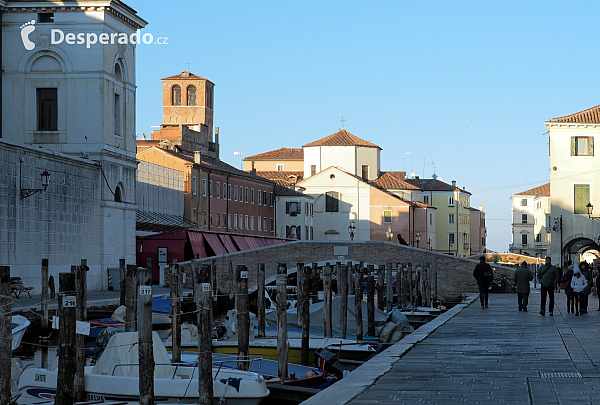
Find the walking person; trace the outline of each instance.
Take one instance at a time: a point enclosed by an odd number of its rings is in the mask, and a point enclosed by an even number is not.
[[[481,255],[480,259],[480,263],[477,264],[473,272],[473,275],[477,281],[479,289],[480,297],[481,308],[488,308],[489,287],[493,279],[493,272],[491,266],[485,262],[485,257]]]
[[[567,313],[574,313],[574,295],[573,290],[571,286],[571,280],[573,276],[573,270],[571,265],[563,275],[560,282],[560,286],[565,292],[567,299]]]
[[[581,273],[579,268],[576,264],[574,267],[574,273],[571,282],[571,288],[573,289],[574,297],[575,315],[578,316],[580,315],[581,311],[579,307],[580,305],[582,295],[584,290],[587,286],[589,284],[585,278]]]
[[[581,275],[586,279],[587,283],[586,287],[582,292],[581,300],[580,304],[581,304],[580,310],[581,314],[588,314],[588,306],[589,296],[591,293],[591,289],[593,281],[592,276],[592,272],[588,263],[583,260],[579,265]]]
[[[548,255],[545,260],[545,264],[541,266],[538,271],[538,280],[541,286],[540,290],[541,292],[541,306],[540,315],[545,316],[545,312],[547,297],[549,298],[549,315],[553,317],[554,299],[554,289],[556,284],[559,280],[558,271],[551,263],[551,259]]]
[[[514,275],[514,281],[516,285],[516,291],[518,295],[518,311],[527,311],[528,300],[530,291],[530,283],[533,279],[533,275],[529,269],[526,261],[523,261],[520,267],[517,268]]]

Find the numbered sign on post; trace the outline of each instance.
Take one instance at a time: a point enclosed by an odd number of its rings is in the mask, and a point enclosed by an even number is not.
[[[201,288],[202,286],[202,291],[205,292],[209,292],[213,289],[211,289],[211,284],[209,283],[202,283]]]
[[[248,272],[247,270],[245,271],[240,271],[240,278],[243,279],[248,279]]]
[[[63,308],[75,308],[76,306],[76,297],[74,296],[63,296],[63,302],[62,300],[63,306]]]
[[[152,288],[151,286],[141,285],[139,288],[139,295],[151,295],[152,293]]]

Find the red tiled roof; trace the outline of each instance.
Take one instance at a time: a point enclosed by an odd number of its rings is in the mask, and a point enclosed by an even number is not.
[[[524,191],[524,192],[517,193],[514,195],[531,195],[537,197],[550,197],[550,184],[549,182],[547,183],[529,190]]]
[[[419,188],[399,178],[399,175],[394,174],[404,173],[406,172],[381,172],[380,177],[373,181],[373,183],[380,187],[387,189],[404,190],[419,190]]]
[[[271,151],[249,156],[243,159],[244,161],[251,160],[303,160],[303,148],[284,148],[286,147]]]
[[[463,189],[459,189],[459,188],[446,183],[436,179],[406,179],[405,181],[415,186],[424,191],[452,191],[459,190],[464,193],[471,194],[471,193]]]
[[[194,74],[188,71],[184,71],[179,74],[163,78],[161,80],[182,79],[203,80],[208,80],[203,77]]]
[[[600,123],[600,105],[566,116],[550,119],[546,122],[576,123]]]
[[[282,185],[276,184],[274,190],[275,195],[278,196],[302,196],[307,197],[311,199],[315,198],[309,195],[305,194],[304,194],[298,191],[290,189],[290,188],[284,185]]]
[[[258,171],[257,175],[264,178],[275,182],[278,184],[286,187],[299,181],[303,179],[303,171]],[[289,178],[292,176],[296,176],[295,182],[294,180]]]
[[[319,140],[303,145],[303,147],[322,146],[358,146],[375,147],[381,149],[379,146],[372,143],[364,140],[348,132],[342,128],[341,130],[333,134]]]

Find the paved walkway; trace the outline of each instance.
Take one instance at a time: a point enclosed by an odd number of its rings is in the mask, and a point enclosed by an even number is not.
[[[352,372],[350,376],[302,404],[351,404],[355,405],[390,404],[522,404],[538,405],[569,404],[600,404],[600,312],[595,311],[598,307],[598,299],[590,295],[589,314],[576,317],[572,314],[566,314],[565,293],[558,294],[554,317],[539,315],[540,293],[531,293],[528,312],[517,312],[517,294],[491,294],[490,308],[482,310],[475,296],[470,297],[468,303],[459,305],[418,330],[369,362]]]

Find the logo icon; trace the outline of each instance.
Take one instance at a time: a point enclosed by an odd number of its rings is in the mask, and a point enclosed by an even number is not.
[[[35,43],[34,43],[29,39],[29,35],[35,30],[35,20],[31,20],[20,27],[21,31],[21,36],[23,44],[25,48],[25,49],[29,51],[34,49],[35,47]]]

